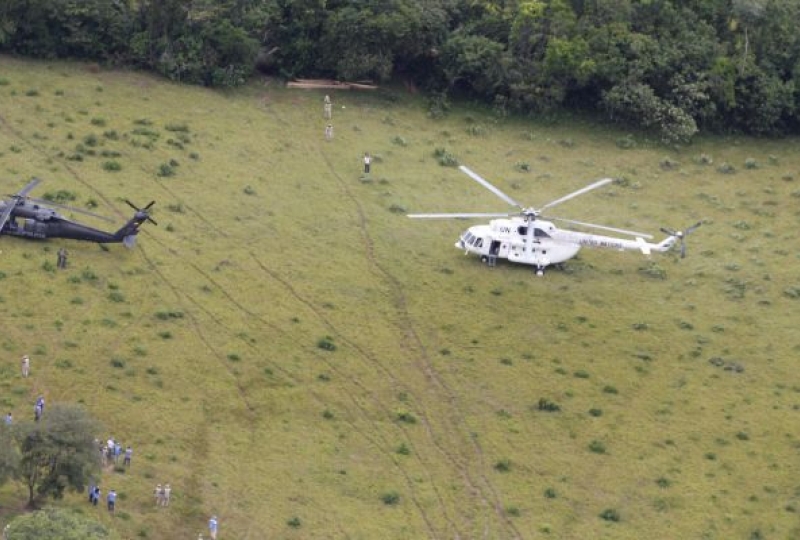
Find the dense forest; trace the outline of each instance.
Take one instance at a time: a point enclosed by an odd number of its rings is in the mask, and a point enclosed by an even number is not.
[[[89,59],[116,65],[133,65],[153,70],[177,81],[214,86],[235,86],[261,71],[286,77],[315,76],[383,82],[398,77],[429,93],[433,112],[442,110],[453,93],[470,95],[493,105],[500,114],[539,112],[566,108],[600,112],[613,121],[651,129],[668,141],[687,140],[700,130],[774,134],[800,132],[800,2],[796,0],[4,0],[0,5],[0,51],[36,57]]]

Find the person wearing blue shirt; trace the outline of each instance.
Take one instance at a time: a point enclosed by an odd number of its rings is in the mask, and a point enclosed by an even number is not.
[[[114,489],[110,490],[107,496],[107,503],[109,512],[114,512],[115,509],[116,493]]]
[[[12,413],[10,411],[5,418],[5,424],[8,425],[12,425],[13,421]]]
[[[212,516],[210,520],[209,521],[208,526],[210,534],[212,540],[216,540],[217,534],[218,524],[216,516]]]

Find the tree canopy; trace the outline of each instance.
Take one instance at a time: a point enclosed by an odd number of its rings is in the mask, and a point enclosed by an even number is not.
[[[15,469],[15,476],[26,484],[29,494],[28,506],[33,506],[39,498],[49,496],[60,499],[68,488],[77,491],[83,490],[90,479],[99,475],[100,457],[94,435],[99,432],[99,425],[79,406],[56,404],[49,409],[39,422],[23,422],[14,426],[12,431],[20,456]]]
[[[74,57],[141,66],[178,81],[213,86],[230,86],[243,83],[258,69],[284,76],[321,76],[352,80],[405,78],[437,95],[460,92],[525,113],[572,108],[601,112],[613,121],[651,128],[667,140],[686,140],[700,129],[742,131],[760,135],[800,132],[800,32],[796,32],[800,3],[795,0],[141,0],[129,3],[100,0],[5,0],[0,7],[0,50],[40,57]]]

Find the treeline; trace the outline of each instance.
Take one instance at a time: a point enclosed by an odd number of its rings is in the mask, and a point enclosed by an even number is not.
[[[431,93],[440,108],[453,93],[468,93],[494,105],[499,112],[537,112],[565,108],[604,112],[611,120],[652,129],[668,140],[687,140],[700,129],[765,134],[800,133],[800,0],[4,0],[0,5],[0,50],[38,57],[72,57],[149,68],[177,81],[214,86],[243,84],[256,70],[286,76],[323,76],[341,79],[385,81],[398,76]]]

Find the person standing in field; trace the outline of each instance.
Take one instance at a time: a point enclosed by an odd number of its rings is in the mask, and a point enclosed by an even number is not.
[[[324,99],[324,117],[326,120],[330,120],[332,116],[332,104],[329,96],[327,94]]]
[[[212,540],[216,540],[217,536],[218,524],[216,516],[212,516],[210,520],[209,521],[208,525],[210,536]]]
[[[116,493],[115,490],[111,489],[108,494],[107,497],[107,501],[108,511],[112,513],[113,514],[115,510]]]
[[[29,376],[30,366],[30,360],[27,354],[22,357],[21,364],[22,375],[25,379]]]
[[[163,489],[163,506],[169,506],[171,494],[171,488],[169,483],[166,483]]]
[[[364,165],[364,173],[369,175],[370,171],[371,163],[372,159],[368,151],[364,155],[363,161]]]
[[[333,128],[332,124],[327,124],[326,128],[325,129],[325,139],[330,142],[333,138]]]

